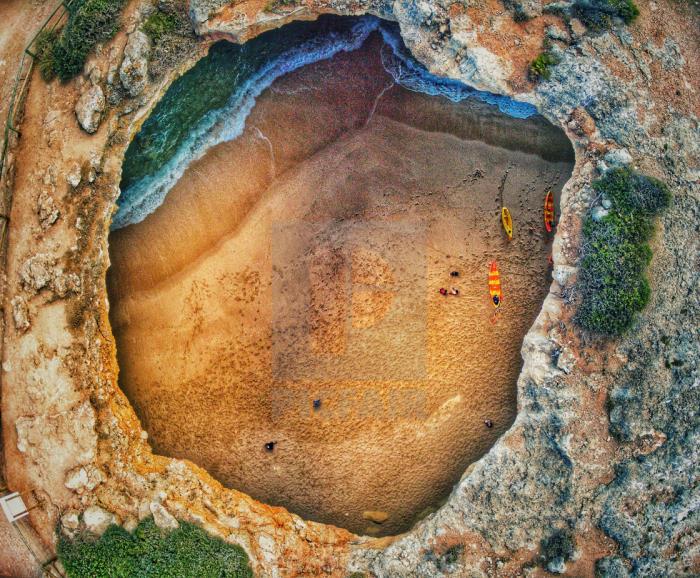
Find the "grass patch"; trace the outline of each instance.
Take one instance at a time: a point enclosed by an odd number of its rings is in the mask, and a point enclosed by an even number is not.
[[[583,249],[577,285],[581,298],[575,319],[579,326],[591,332],[611,336],[621,335],[633,324],[636,314],[646,306],[650,296],[650,286],[644,274],[653,254],[647,242],[652,238],[654,227],[654,217],[670,204],[671,196],[667,186],[658,180],[625,168],[612,170],[592,184],[596,191],[606,196],[612,203],[609,213],[597,222],[589,215],[583,225]]]
[[[551,67],[552,67],[559,63],[559,58],[550,52],[542,52],[531,63],[529,69],[530,75],[533,80],[549,79],[551,75]]]
[[[596,31],[609,29],[612,25],[614,17],[618,17],[628,24],[632,23],[639,15],[639,10],[633,0],[577,0],[574,6],[574,14],[589,28]]]
[[[148,17],[143,26],[143,30],[153,42],[158,42],[165,36],[174,32],[178,28],[180,20],[176,14],[157,10]]]
[[[123,577],[156,578],[253,578],[253,573],[249,566],[247,555],[241,547],[228,544],[222,540],[211,536],[197,526],[181,521],[178,530],[165,531],[158,528],[152,518],[145,518],[131,534],[118,525],[111,525],[100,538],[84,534],[72,540],[61,536],[58,545],[58,556],[70,578],[119,578]]]
[[[57,77],[66,82],[81,72],[88,56],[97,44],[113,37],[119,29],[119,16],[126,0],[75,0],[68,8],[68,19],[60,33],[48,31],[42,32],[37,39],[36,49],[39,59],[39,66],[43,77],[48,80]]]

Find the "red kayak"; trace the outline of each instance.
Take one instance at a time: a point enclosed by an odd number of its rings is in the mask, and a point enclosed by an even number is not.
[[[546,195],[544,205],[544,221],[547,232],[551,232],[554,226],[555,218],[555,211],[553,195],[550,189]]]

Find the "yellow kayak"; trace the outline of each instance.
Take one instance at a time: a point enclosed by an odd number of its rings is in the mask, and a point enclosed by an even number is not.
[[[504,229],[507,235],[509,240],[512,240],[513,236],[513,231],[512,218],[509,209],[503,206],[501,213],[501,218]]]

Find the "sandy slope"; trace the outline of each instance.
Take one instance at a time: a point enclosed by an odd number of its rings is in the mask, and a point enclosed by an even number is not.
[[[121,371],[120,383],[139,413],[157,451],[194,460],[223,482],[268,503],[283,505],[306,517],[369,533],[397,533],[444,499],[467,465],[482,455],[514,419],[520,344],[548,289],[547,258],[550,249],[541,224],[541,202],[547,187],[561,188],[571,169],[569,162],[547,162],[533,152],[556,156],[556,136],[539,121],[512,121],[477,103],[452,104],[393,87],[379,64],[376,38],[364,50],[311,66],[279,81],[260,99],[240,140],[220,145],[193,164],[161,208],[142,223],[111,234],[110,296]],[[488,263],[496,257],[501,265],[505,296],[503,312],[494,324],[486,286]],[[513,213],[517,238],[508,244],[499,225],[500,187],[507,172],[502,197]],[[367,510],[389,513],[382,526],[362,517]],[[509,150],[470,139],[475,137],[531,152]],[[460,296],[440,296],[439,287],[458,287]],[[278,443],[271,454],[263,448],[268,440]],[[313,410],[312,400],[321,399],[321,409]]]

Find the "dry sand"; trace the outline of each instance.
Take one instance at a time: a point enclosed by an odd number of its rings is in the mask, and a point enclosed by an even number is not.
[[[307,67],[276,82],[259,100],[240,139],[217,146],[191,166],[160,208],[143,222],[110,235],[111,268],[108,276],[112,320],[121,370],[120,383],[144,423],[156,451],[196,462],[225,484],[309,518],[371,535],[401,532],[444,500],[467,466],[482,455],[514,420],[521,343],[547,292],[549,243],[542,224],[542,201],[548,187],[558,192],[572,169],[565,137],[541,119],[513,120],[478,102],[452,103],[394,87],[379,63],[380,40],[374,36],[361,50]],[[490,260],[500,261],[505,302],[495,323],[486,285]],[[508,243],[500,226],[500,187],[507,172],[501,195],[514,217],[515,239]],[[374,510],[389,515],[382,524],[369,520]],[[459,288],[460,296],[441,296],[439,288]],[[277,442],[273,453],[263,448],[268,441]]]

